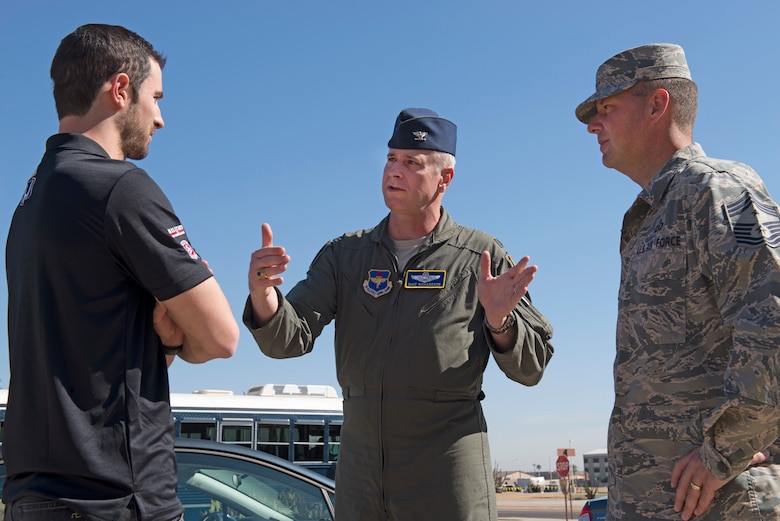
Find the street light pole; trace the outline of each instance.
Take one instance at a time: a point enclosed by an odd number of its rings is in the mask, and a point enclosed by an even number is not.
[[[567,491],[570,492],[568,496],[569,498],[569,509],[571,512],[572,508],[572,497],[571,490]],[[573,442],[577,440],[571,439],[569,439],[569,443],[568,448],[573,448]],[[576,480],[576,476],[573,472],[572,475],[572,480]],[[572,514],[573,516],[573,512],[572,510]]]

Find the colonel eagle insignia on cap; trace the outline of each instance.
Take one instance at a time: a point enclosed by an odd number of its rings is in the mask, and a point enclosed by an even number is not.
[[[388,148],[406,150],[429,150],[442,152],[455,155],[457,136],[457,128],[455,124],[446,119],[439,117],[437,113],[429,109],[421,108],[407,108],[402,111],[396,119],[392,136],[388,142]]]

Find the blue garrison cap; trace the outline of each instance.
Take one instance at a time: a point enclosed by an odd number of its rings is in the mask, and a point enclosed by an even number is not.
[[[420,149],[438,151],[455,155],[457,136],[457,129],[454,123],[446,119],[439,117],[437,113],[431,110],[422,108],[406,108],[398,115],[392,136],[388,143],[388,148],[408,150],[409,149]]]

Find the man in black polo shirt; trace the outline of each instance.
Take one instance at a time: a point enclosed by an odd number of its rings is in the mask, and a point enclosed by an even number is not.
[[[183,510],[176,496],[177,484],[167,369],[175,355],[193,364],[234,354],[239,331],[227,301],[210,271],[193,248],[168,199],[148,174],[125,160],[145,158],[153,133],[164,126],[159,106],[165,59],[138,35],[119,26],[84,25],[62,40],[50,68],[60,131],[48,140],[44,157],[29,181],[11,223],[6,249],[9,309],[10,389],[2,446],[8,474],[3,493],[7,520],[55,520],[76,517],[98,520],[168,520],[180,518]]]

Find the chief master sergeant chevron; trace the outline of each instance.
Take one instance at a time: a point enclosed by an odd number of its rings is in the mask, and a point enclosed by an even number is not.
[[[279,359],[307,354],[324,327],[335,319],[335,348],[337,375],[344,394],[344,420],[336,479],[338,490],[336,518],[340,521],[408,521],[412,520],[495,521],[497,517],[492,467],[487,442],[487,429],[481,407],[483,373],[491,354],[508,377],[528,386],[538,383],[553,353],[550,324],[531,304],[525,292],[537,269],[526,257],[514,266],[501,244],[489,234],[456,224],[440,203],[454,176],[456,125],[427,109],[406,109],[399,114],[389,146],[381,187],[390,214],[374,228],[344,235],[326,244],[312,262],[306,277],[284,297],[275,289],[289,260],[283,248],[272,245],[270,226],[263,224],[263,247],[252,254],[249,272],[250,295],[243,318],[263,352]]]
[[[780,408],[780,213],[759,176],[745,164],[709,158],[692,137],[698,97],[682,47],[669,44],[651,44],[624,51],[602,64],[596,75],[596,93],[576,108],[576,115],[598,139],[604,165],[622,172],[643,188],[624,218],[620,248],[622,262],[617,329],[617,352],[614,366],[615,402],[609,426],[609,518],[629,521],[678,519],[717,520],[780,520],[780,460],[777,443]]]

